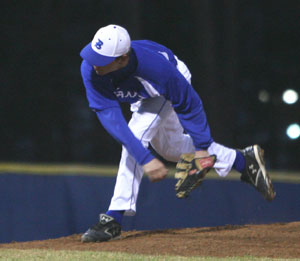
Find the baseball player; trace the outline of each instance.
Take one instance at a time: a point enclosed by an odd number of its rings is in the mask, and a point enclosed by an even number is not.
[[[81,66],[81,73],[89,106],[95,113],[103,126],[122,146],[122,153],[113,196],[108,211],[101,214],[99,222],[87,230],[81,237],[82,242],[89,242],[106,241],[120,236],[123,215],[134,215],[136,211],[136,205],[139,189],[143,174],[146,173],[152,182],[160,181],[167,176],[168,171],[163,163],[152,155],[148,148],[149,142],[157,153],[168,161],[177,162],[178,176],[179,180],[176,186],[177,198],[187,197],[191,191],[200,184],[207,172],[213,167],[220,176],[225,177],[232,168],[241,173],[241,180],[253,185],[267,200],[272,201],[275,195],[271,181],[266,171],[263,155],[263,150],[257,145],[250,146],[243,150],[231,149],[215,142],[211,136],[209,127],[201,100],[191,85],[191,73],[185,64],[169,49],[155,42],[147,40],[132,41],[126,29],[117,25],[109,25],[98,29],[91,42],[84,47],[80,54],[83,60]],[[120,107],[121,102],[131,103],[132,117],[128,125],[123,116]]]

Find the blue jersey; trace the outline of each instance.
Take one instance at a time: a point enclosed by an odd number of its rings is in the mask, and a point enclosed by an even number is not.
[[[126,67],[111,73],[101,76],[97,75],[91,64],[90,66],[84,59],[81,66],[81,72],[90,108],[97,112],[98,117],[102,124],[111,135],[128,149],[128,150],[135,158],[139,164],[143,165],[150,161],[153,157],[149,151],[142,146],[141,142],[137,141],[127,125],[120,111],[120,102],[134,103],[134,102],[156,96],[163,96],[171,102],[185,131],[192,137],[196,150],[207,149],[212,142],[209,128],[200,98],[191,85],[177,69],[177,61],[172,51],[164,46],[154,42],[146,40],[131,41],[132,51],[130,55],[129,63]]]

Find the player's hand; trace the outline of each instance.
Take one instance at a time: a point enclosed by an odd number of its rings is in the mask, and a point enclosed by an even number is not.
[[[148,176],[151,182],[157,182],[165,178],[166,177],[168,173],[168,169],[166,169],[164,164],[160,161],[157,159],[155,158],[143,166],[144,171]]]
[[[206,157],[210,156],[208,152],[205,150],[198,150],[200,151],[196,151],[195,154],[195,158],[199,158]]]

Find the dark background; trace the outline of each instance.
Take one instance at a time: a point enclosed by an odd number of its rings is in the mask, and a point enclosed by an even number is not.
[[[182,60],[189,66],[193,76],[193,84],[203,101],[214,139],[218,142],[231,147],[243,147],[257,142],[264,147],[267,153],[268,167],[275,169],[300,170],[300,139],[291,140],[285,135],[286,128],[291,122],[300,122],[300,101],[293,105],[286,105],[281,100],[282,92],[288,88],[300,90],[299,57],[300,35],[300,0],[291,1],[231,0],[226,1],[210,0],[191,0],[187,1],[167,0],[163,1],[137,0],[118,1],[114,0],[64,0],[24,1],[10,0],[1,4],[1,40],[0,147],[0,161],[36,162],[71,162],[116,164],[122,147],[108,135],[98,121],[95,114],[89,110],[80,74],[80,50],[89,42],[100,27],[113,23],[125,26],[133,39],[150,39],[168,46]],[[263,104],[257,97],[262,90],[269,92],[269,100]],[[124,106],[125,116],[129,118],[128,107]]]

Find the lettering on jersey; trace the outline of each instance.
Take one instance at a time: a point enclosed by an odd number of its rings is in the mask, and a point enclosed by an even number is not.
[[[103,43],[99,38],[98,41],[95,45],[95,46],[97,49],[101,49],[101,48],[103,44]]]
[[[129,98],[133,99],[136,98],[140,99],[144,99],[146,97],[141,96],[138,92],[134,91],[130,91],[126,90],[124,91],[119,88],[117,88],[115,92],[114,90],[114,94],[115,94],[117,98],[123,99],[127,99]]]

